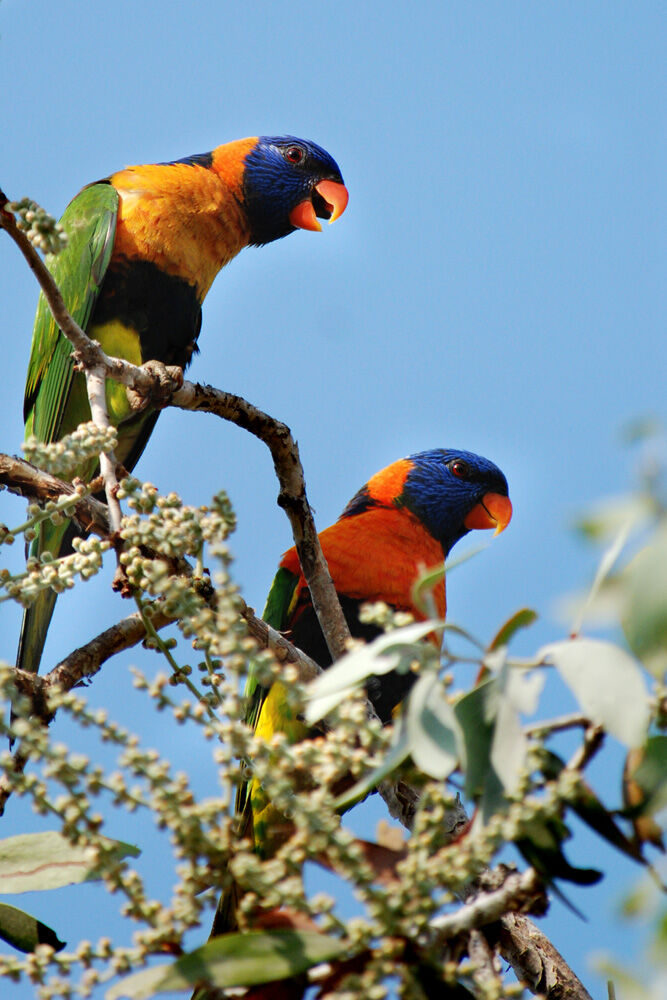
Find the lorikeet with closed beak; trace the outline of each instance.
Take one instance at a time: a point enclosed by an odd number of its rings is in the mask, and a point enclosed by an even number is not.
[[[395,610],[409,612],[420,621],[425,615],[413,602],[413,585],[424,571],[441,566],[455,543],[472,529],[494,529],[497,534],[509,524],[512,512],[505,475],[492,462],[472,453],[450,449],[439,449],[418,453],[394,463],[373,476],[349,503],[338,520],[318,536],[352,636],[370,641],[381,632],[378,626],[359,622],[360,605],[381,600]],[[263,618],[274,627],[286,632],[292,642],[324,667],[330,665],[331,658],[311,602],[308,588],[294,547],[284,555],[269,594]],[[246,693],[249,697],[248,720],[260,736],[269,739],[275,731],[284,731],[293,742],[306,736],[306,726],[289,713],[283,684],[276,681],[268,691],[250,676]],[[393,672],[369,679],[368,694],[381,720],[386,723],[415,680],[414,675]],[[249,792],[255,840],[260,852],[266,843],[275,812],[258,782],[252,782]],[[434,596],[439,617],[446,617],[445,578],[436,585]],[[240,810],[246,809],[247,789],[241,788],[238,803]]]
[[[66,249],[47,262],[75,321],[108,352],[139,365],[149,361],[185,368],[196,350],[202,317],[201,305],[218,271],[247,245],[261,246],[299,229],[321,230],[319,219],[335,220],[346,208],[348,197],[338,165],[326,151],[313,143],[288,136],[247,138],[218,146],[213,151],[171,162],[129,167],[83,189],[68,206],[61,221],[69,239]],[[44,442],[55,442],[91,417],[83,374],[74,372],[71,344],[60,332],[42,295],[38,303],[27,379],[24,412],[27,433]],[[136,465],[159,415],[149,406],[138,412],[130,407],[124,387],[108,379],[106,391],[109,416],[118,429],[117,459],[129,471]],[[57,594],[48,589],[25,612],[17,657],[19,668],[37,671]],[[33,555],[66,553],[77,530],[68,522],[59,526],[43,523],[31,550]],[[90,482],[96,471],[95,461],[76,471],[80,477]]]

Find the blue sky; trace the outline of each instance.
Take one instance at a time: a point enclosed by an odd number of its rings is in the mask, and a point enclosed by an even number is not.
[[[509,530],[449,580],[449,617],[487,639],[503,619],[526,603],[540,611],[540,621],[519,647],[525,653],[564,633],[553,611],[556,597],[590,579],[596,559],[569,531],[574,513],[605,494],[624,492],[633,482],[633,459],[619,444],[618,429],[627,419],[650,412],[665,415],[665,312],[659,289],[665,258],[664,145],[664,11],[659,3],[348,3],[117,2],[110,4],[6,0],[0,6],[0,90],[4,93],[0,182],[10,197],[29,195],[57,215],[81,186],[127,164],[174,159],[245,135],[290,133],[317,141],[336,157],[351,195],[347,213],[322,235],[301,232],[266,248],[247,250],[219,276],[205,304],[200,350],[188,376],[239,393],[289,424],[298,439],[318,526],[330,524],[360,485],[377,469],[410,452],[438,446],[464,447],[492,458],[507,475],[516,516]],[[290,543],[288,523],[278,508],[271,460],[261,443],[211,417],[171,410],[163,415],[136,472],[166,492],[175,488],[188,502],[203,503],[222,486],[228,490],[240,519],[233,546],[238,580],[249,603],[261,609],[280,554]],[[593,992],[602,984],[587,968],[585,954],[607,943],[619,955],[634,955],[637,936],[609,915],[637,871],[578,832],[569,853],[581,863],[595,859],[608,873],[600,888],[570,893],[590,920],[582,924],[556,902],[543,926]],[[10,241],[0,238],[0,285],[6,376],[0,402],[1,450],[19,452],[22,396],[36,297],[35,282]],[[59,602],[44,661],[53,662],[130,610],[109,591],[110,572]],[[113,901],[90,888],[22,901],[72,942],[112,927]],[[133,653],[112,663],[89,689],[89,698],[129,725],[146,725],[146,742],[160,744],[160,720],[145,719],[144,700],[130,692],[130,663],[156,669],[146,654]],[[1,605],[2,658],[13,661],[21,614]],[[181,763],[204,791],[211,776],[186,740]],[[4,835],[25,828],[30,814],[13,802],[3,823]],[[20,500],[1,495],[0,519],[14,525],[23,517]],[[600,778],[616,797],[618,754]],[[145,861],[153,892],[160,893],[165,874]],[[104,914],[103,927],[90,930],[89,901]],[[556,691],[544,712],[561,711],[564,704]],[[367,823],[382,814],[374,804]]]

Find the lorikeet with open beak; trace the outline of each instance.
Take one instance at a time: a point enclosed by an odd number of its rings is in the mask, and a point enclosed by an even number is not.
[[[438,449],[419,453],[395,462],[372,477],[351,500],[337,522],[319,534],[322,549],[352,635],[369,641],[380,633],[379,627],[358,621],[361,603],[382,601],[394,609],[409,612],[420,621],[424,613],[413,604],[413,585],[424,571],[441,566],[455,543],[472,529],[494,529],[497,534],[509,524],[512,514],[506,478],[493,462],[472,453],[450,449]],[[332,660],[311,603],[309,590],[301,571],[295,548],[284,554],[269,594],[263,618],[274,627],[286,632],[291,641],[325,668]],[[292,742],[303,738],[308,734],[305,725],[290,714],[282,682],[275,682],[267,692],[251,675],[246,693],[249,697],[248,720],[258,734],[268,740],[276,731],[285,731]],[[412,675],[393,672],[369,680],[368,694],[381,720],[386,723],[416,678]],[[261,852],[270,837],[270,824],[277,818],[259,783],[253,782],[249,791],[255,840]],[[436,585],[434,596],[439,617],[446,617],[445,578]],[[242,811],[247,805],[247,790],[241,788],[237,805]]]
[[[70,240],[63,252],[47,261],[72,316],[108,353],[138,364],[154,361],[186,368],[198,346],[202,303],[218,271],[246,246],[261,246],[299,229],[320,230],[319,218],[333,221],[345,211],[348,197],[338,165],[328,153],[314,143],[290,137],[251,137],[219,146],[211,152],[172,162],[129,167],[83,189],[68,206],[61,221]],[[27,433],[45,442],[54,442],[91,418],[83,375],[73,371],[72,347],[59,330],[42,295],[37,308],[27,380],[24,411]],[[107,380],[107,404],[111,420],[118,428],[117,458],[129,472],[135,466],[157,421],[157,411],[148,407],[138,413],[130,407],[124,387]],[[51,590],[42,592],[24,616],[17,661],[19,667],[37,672],[56,597]],[[75,529],[69,522],[57,527],[48,523],[41,527],[31,553],[58,555],[68,552]],[[97,470],[93,461],[77,473],[89,482]]]

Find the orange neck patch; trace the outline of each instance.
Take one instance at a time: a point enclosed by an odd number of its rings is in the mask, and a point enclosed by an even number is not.
[[[212,153],[213,161],[210,169],[216,173],[226,188],[240,199],[242,192],[242,183],[245,166],[245,158],[257,144],[259,137],[250,137],[244,139],[236,140],[216,147]]]
[[[412,467],[412,462],[407,459],[401,459],[384,468],[369,479],[367,487],[370,496],[379,503],[391,507],[403,491],[406,479]]]

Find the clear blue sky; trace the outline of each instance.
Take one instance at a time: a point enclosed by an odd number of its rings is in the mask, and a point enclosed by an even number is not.
[[[346,215],[322,235],[301,232],[267,248],[246,251],[218,278],[205,304],[200,353],[188,375],[241,394],[288,423],[298,439],[319,527],[328,525],[369,475],[397,457],[432,446],[458,446],[482,453],[501,466],[508,478],[516,516],[508,532],[449,581],[449,616],[486,639],[513,610],[530,603],[542,616],[520,651],[564,634],[553,612],[555,598],[591,578],[596,557],[568,531],[573,514],[602,495],[624,491],[632,483],[633,463],[618,442],[618,428],[626,419],[649,412],[665,413],[665,310],[658,290],[665,263],[665,21],[661,3],[349,3],[116,2],[109,4],[6,0],[0,5],[0,89],[3,99],[0,183],[11,198],[28,194],[57,215],[81,186],[127,164],[171,160],[245,135],[290,133],[320,142],[338,161],[351,196]],[[279,555],[291,543],[287,521],[277,507],[272,465],[263,445],[212,417],[171,411],[163,415],[136,472],[166,491],[177,489],[188,502],[204,503],[221,487],[228,489],[240,521],[233,543],[238,578],[247,601],[261,610]],[[590,922],[580,923],[556,901],[543,926],[597,995],[603,984],[586,966],[586,953],[608,944],[620,956],[635,954],[636,935],[612,922],[609,914],[637,871],[578,831],[569,855],[604,867],[608,876],[598,889],[570,892]],[[35,282],[10,241],[0,238],[0,296],[5,364],[0,450],[20,451],[22,395],[36,296]],[[110,572],[59,602],[44,661],[50,664],[131,609],[109,591]],[[95,887],[8,901],[31,908],[71,943],[114,927],[114,900]],[[159,719],[147,719],[145,702],[131,693],[130,663],[157,669],[145,653],[135,652],[109,664],[87,693],[119,720],[146,731],[146,742],[165,745]],[[130,830],[126,817],[110,817],[108,832],[141,842],[151,891],[168,897],[171,878],[145,824]],[[205,795],[214,777],[197,744],[168,745]],[[20,612],[2,604],[2,658],[13,661]],[[5,836],[36,822],[14,801],[2,825]],[[24,512],[19,499],[0,496],[0,520],[16,525]],[[618,754],[605,778],[609,797],[617,795]],[[68,726],[56,722],[55,737],[70,738]],[[564,707],[556,693],[544,713]]]

